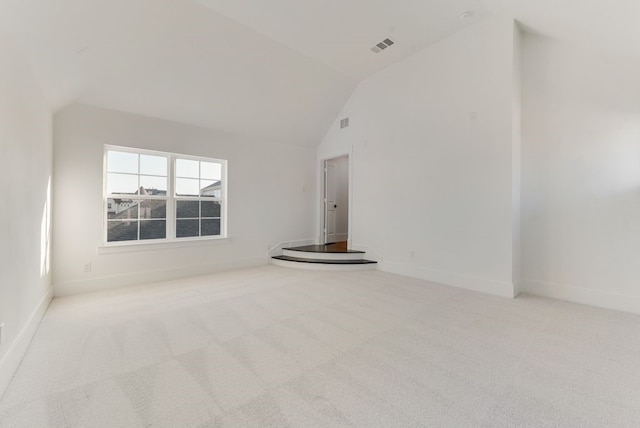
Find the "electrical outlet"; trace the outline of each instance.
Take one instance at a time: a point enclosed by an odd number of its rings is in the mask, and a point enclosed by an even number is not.
[[[83,272],[91,272],[92,267],[90,262],[83,264]]]
[[[410,252],[410,257],[413,258],[415,257],[415,253],[413,249],[411,249]]]

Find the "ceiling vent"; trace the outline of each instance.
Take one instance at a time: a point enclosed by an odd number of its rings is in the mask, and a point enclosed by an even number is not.
[[[340,120],[340,129],[341,129],[345,128],[349,126],[349,118],[347,117]]]
[[[391,39],[387,38],[382,41],[371,47],[371,49],[374,53],[378,53],[387,48],[388,47],[392,46],[394,43]]]

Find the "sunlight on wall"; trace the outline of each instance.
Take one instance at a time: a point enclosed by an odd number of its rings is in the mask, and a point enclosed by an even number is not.
[[[41,255],[40,259],[41,271],[41,277],[45,277],[50,271],[50,249],[51,227],[51,176],[49,176],[47,188],[46,199],[43,207],[43,211],[41,223]]]

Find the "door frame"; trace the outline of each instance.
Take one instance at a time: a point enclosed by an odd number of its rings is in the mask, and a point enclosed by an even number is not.
[[[347,157],[348,177],[347,189],[348,199],[347,234],[347,245],[351,248],[352,240],[352,207],[353,193],[352,154],[348,152],[319,158],[318,169],[319,196],[318,201],[319,205],[318,210],[318,242],[322,245],[326,243],[325,226],[326,218],[325,199],[326,195],[325,176],[325,168],[326,162],[339,158]]]

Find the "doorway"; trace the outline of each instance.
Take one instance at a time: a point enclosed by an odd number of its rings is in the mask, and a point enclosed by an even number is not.
[[[349,156],[346,155],[338,157],[324,160],[323,169],[324,173],[323,212],[324,210],[323,235],[324,244],[343,243],[346,248],[349,235]]]

